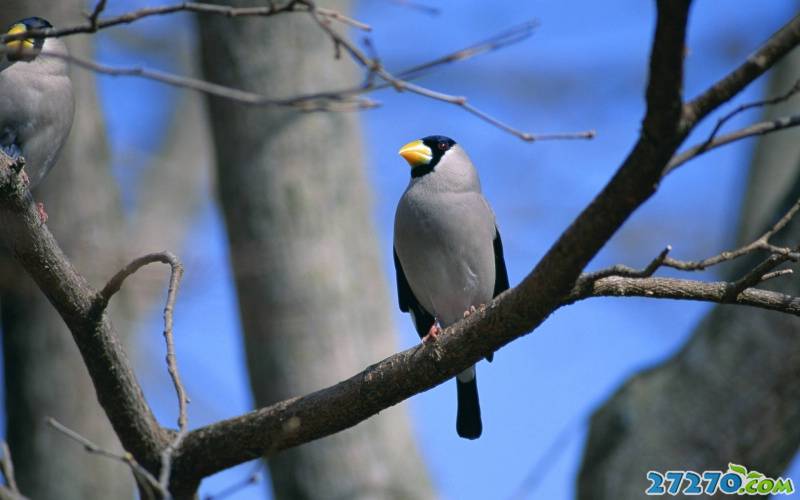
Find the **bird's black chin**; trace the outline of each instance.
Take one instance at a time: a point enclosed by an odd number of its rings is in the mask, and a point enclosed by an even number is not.
[[[19,53],[11,52],[7,53],[7,57],[8,61],[12,63],[19,62],[30,62],[34,60],[38,56],[39,51],[33,51],[29,50],[24,53]]]
[[[411,169],[411,177],[416,178],[421,177],[433,171],[435,165],[432,161],[431,163],[416,166]]]

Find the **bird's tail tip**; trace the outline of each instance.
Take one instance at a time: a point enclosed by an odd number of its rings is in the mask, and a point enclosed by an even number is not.
[[[457,385],[458,405],[457,412],[456,429],[459,436],[466,439],[476,439],[482,435],[482,425],[476,378],[473,376],[471,380],[463,382],[457,378]]]

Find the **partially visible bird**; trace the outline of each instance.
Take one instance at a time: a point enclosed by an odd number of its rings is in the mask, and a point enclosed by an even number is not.
[[[54,164],[71,128],[74,112],[74,99],[67,64],[63,57],[51,57],[47,54],[66,56],[68,52],[63,42],[56,38],[26,38],[19,40],[9,40],[4,43],[4,52],[0,54],[0,148],[10,156],[16,159],[22,156],[25,160],[25,170],[31,188],[35,187],[45,176]],[[38,17],[30,17],[14,23],[5,35],[17,35],[33,30],[52,29],[50,22]]]
[[[453,324],[509,287],[500,234],[497,228],[493,211],[482,194],[478,175],[467,153],[449,137],[430,136],[405,144],[398,153],[411,165],[411,180],[397,206],[394,228],[394,254],[400,310],[410,313],[416,329],[423,341],[434,340],[441,329]],[[477,439],[483,433],[475,371],[473,366],[457,375],[458,410],[456,426],[459,437]]]

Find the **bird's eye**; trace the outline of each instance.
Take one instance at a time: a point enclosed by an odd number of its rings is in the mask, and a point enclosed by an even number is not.
[[[448,149],[448,144],[445,142],[439,142],[438,145],[439,150],[444,151]]]

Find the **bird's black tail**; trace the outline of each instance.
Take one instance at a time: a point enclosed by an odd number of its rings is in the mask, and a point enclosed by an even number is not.
[[[482,434],[482,425],[477,384],[477,380],[474,375],[471,380],[467,382],[463,382],[456,377],[458,402],[456,427],[458,435],[463,438],[470,439],[477,439]]]

